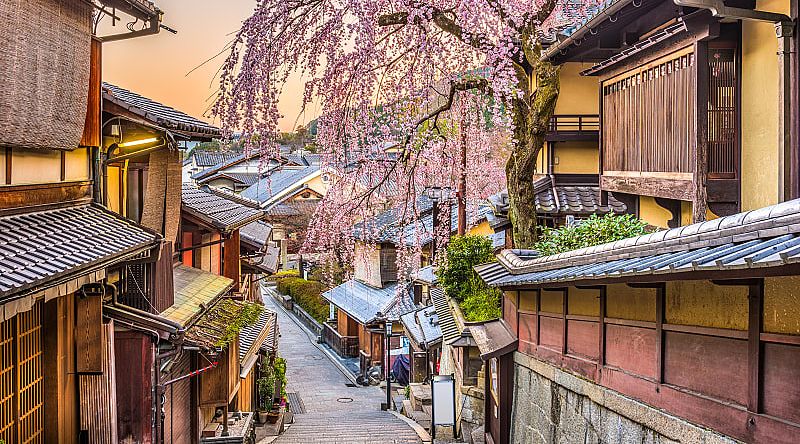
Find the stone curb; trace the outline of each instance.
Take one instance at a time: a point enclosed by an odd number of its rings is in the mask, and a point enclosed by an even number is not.
[[[409,425],[417,434],[424,444],[430,444],[433,442],[428,432],[420,425],[409,418],[406,417],[398,412],[389,409],[389,413],[390,413],[403,421]]]

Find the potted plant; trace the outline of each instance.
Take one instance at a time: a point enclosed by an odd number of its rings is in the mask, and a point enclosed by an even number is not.
[[[258,422],[262,424],[266,423],[270,419],[268,416],[273,407],[273,403],[275,382],[275,377],[271,367],[267,367],[267,372],[257,380],[258,388]]]

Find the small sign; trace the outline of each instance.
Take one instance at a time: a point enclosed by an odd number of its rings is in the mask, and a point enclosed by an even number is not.
[[[432,391],[432,426],[455,426],[455,383],[453,375],[435,375],[431,381]]]

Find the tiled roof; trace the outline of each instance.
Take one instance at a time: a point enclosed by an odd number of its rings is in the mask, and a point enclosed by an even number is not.
[[[422,216],[419,220],[411,223],[403,227],[402,232],[402,238],[405,245],[411,247],[417,244],[425,246],[432,241],[433,225],[433,217],[432,212]],[[467,226],[474,226],[486,219],[487,215],[492,212],[492,208],[487,205],[478,205],[477,208],[468,206],[467,215]],[[450,221],[451,233],[456,233],[458,228],[458,220],[457,207],[453,205],[450,212]]]
[[[256,173],[232,173],[220,172],[196,181],[199,185],[203,185],[218,179],[227,179],[240,185],[250,186],[259,180],[260,175]]]
[[[275,205],[266,210],[267,215],[271,217],[307,216],[313,215],[318,205],[318,200],[295,200],[289,202]]]
[[[269,239],[272,232],[272,226],[266,222],[258,220],[250,223],[240,228],[240,234],[241,240],[248,243],[252,246],[259,250],[263,249]]]
[[[353,229],[353,236],[359,240],[378,243],[387,242],[396,242],[400,235],[407,246],[414,246],[419,236],[419,242],[423,246],[432,241],[433,218],[432,214],[433,202],[425,196],[419,196],[416,205],[417,220],[400,227],[399,223],[402,216],[403,207],[389,209],[363,222],[356,224]],[[469,225],[475,225],[487,218],[491,214],[492,208],[485,204],[472,205],[468,204],[467,216]],[[451,208],[451,226],[454,234],[457,230],[458,225],[457,218],[457,208],[454,204]],[[410,207],[408,211],[413,211]]]
[[[414,274],[413,279],[415,282],[419,282],[430,285],[438,283],[438,278],[435,273],[434,265],[429,265],[421,268]]]
[[[442,339],[442,333],[439,324],[438,316],[435,307],[431,305],[405,314],[400,319],[411,340],[421,347],[426,348],[435,344]]]
[[[241,196],[261,202],[264,207],[276,203],[275,200],[283,193],[285,193],[296,187],[302,186],[303,182],[313,175],[319,173],[319,166],[310,166],[301,168],[280,167],[275,169],[268,175],[241,192]]]
[[[233,280],[194,268],[180,265],[173,269],[174,293],[174,304],[162,313],[161,316],[185,326],[214,301],[230,290],[233,285]]]
[[[615,198],[613,194],[609,194],[609,206],[600,206],[600,190],[599,186],[577,185],[564,185],[554,184],[551,178],[546,175],[536,180],[534,187],[536,192],[535,201],[537,214],[553,216],[573,215],[578,216],[587,216],[593,214],[605,214],[611,212],[621,214],[627,211],[626,205]],[[493,208],[493,226],[501,226],[507,221],[506,217],[509,209],[509,198],[507,189],[489,197],[489,201]]]
[[[793,200],[773,206],[699,223],[545,257],[538,257],[530,251],[507,250],[498,255],[499,262],[475,267],[479,274],[490,286],[529,285],[624,278],[682,273],[734,271],[738,277],[757,275],[760,269],[800,263],[800,200]]]
[[[182,207],[184,211],[223,231],[231,230],[241,227],[264,217],[264,212],[235,201],[230,198],[223,197],[207,188],[198,188],[190,184],[183,183],[182,192]]]
[[[444,291],[439,288],[431,288],[430,292],[431,298],[437,314],[439,323],[439,327],[442,333],[443,339],[446,342],[450,342],[460,337],[461,335],[461,331],[455,319],[447,297]]]
[[[374,288],[354,279],[342,284],[322,294],[323,298],[344,311],[355,320],[362,324],[369,324],[376,318],[376,314],[380,312],[391,319],[396,321],[402,315],[414,309],[413,300],[407,288],[398,294],[397,284],[393,283],[381,288]]]
[[[203,167],[212,167],[216,165],[226,163],[233,159],[240,157],[242,153],[227,151],[216,151],[194,150],[191,155],[194,159],[194,163],[198,166]]]
[[[258,351],[261,350],[267,353],[277,352],[277,343],[278,333],[277,314],[274,312],[265,308],[260,315],[258,320],[253,324],[242,328],[239,333],[239,345],[238,356],[241,367],[241,371],[240,376],[246,377],[255,362],[258,355]]]
[[[64,276],[89,272],[95,268],[140,252],[149,247],[159,240],[159,236],[98,206],[85,205],[67,208],[0,217],[0,299],[22,291],[45,287],[48,283]]]
[[[130,91],[105,82],[103,82],[102,87],[104,99],[124,108],[148,121],[162,127],[173,131],[190,133],[186,135],[200,135],[204,137],[221,137],[221,130],[214,126],[175,109]]]
[[[261,270],[268,273],[274,273],[278,271],[280,255],[280,248],[274,245],[268,245],[262,256],[255,257],[248,260],[248,264]]]

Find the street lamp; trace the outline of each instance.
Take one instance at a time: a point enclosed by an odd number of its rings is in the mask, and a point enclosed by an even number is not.
[[[449,187],[445,187],[431,186],[424,189],[423,194],[427,197],[432,200],[433,204],[432,211],[432,239],[431,262],[432,264],[435,257],[436,251],[436,231],[438,223],[438,206],[440,201],[449,202],[452,196],[452,189]]]
[[[385,348],[386,352],[385,361],[386,394],[386,403],[381,406],[381,410],[391,410],[392,403],[391,392],[391,374],[390,365],[391,361],[390,356],[390,340],[392,333],[392,323],[387,316],[384,316],[381,312],[377,312],[376,315],[377,319],[384,322],[386,340],[386,344]]]

